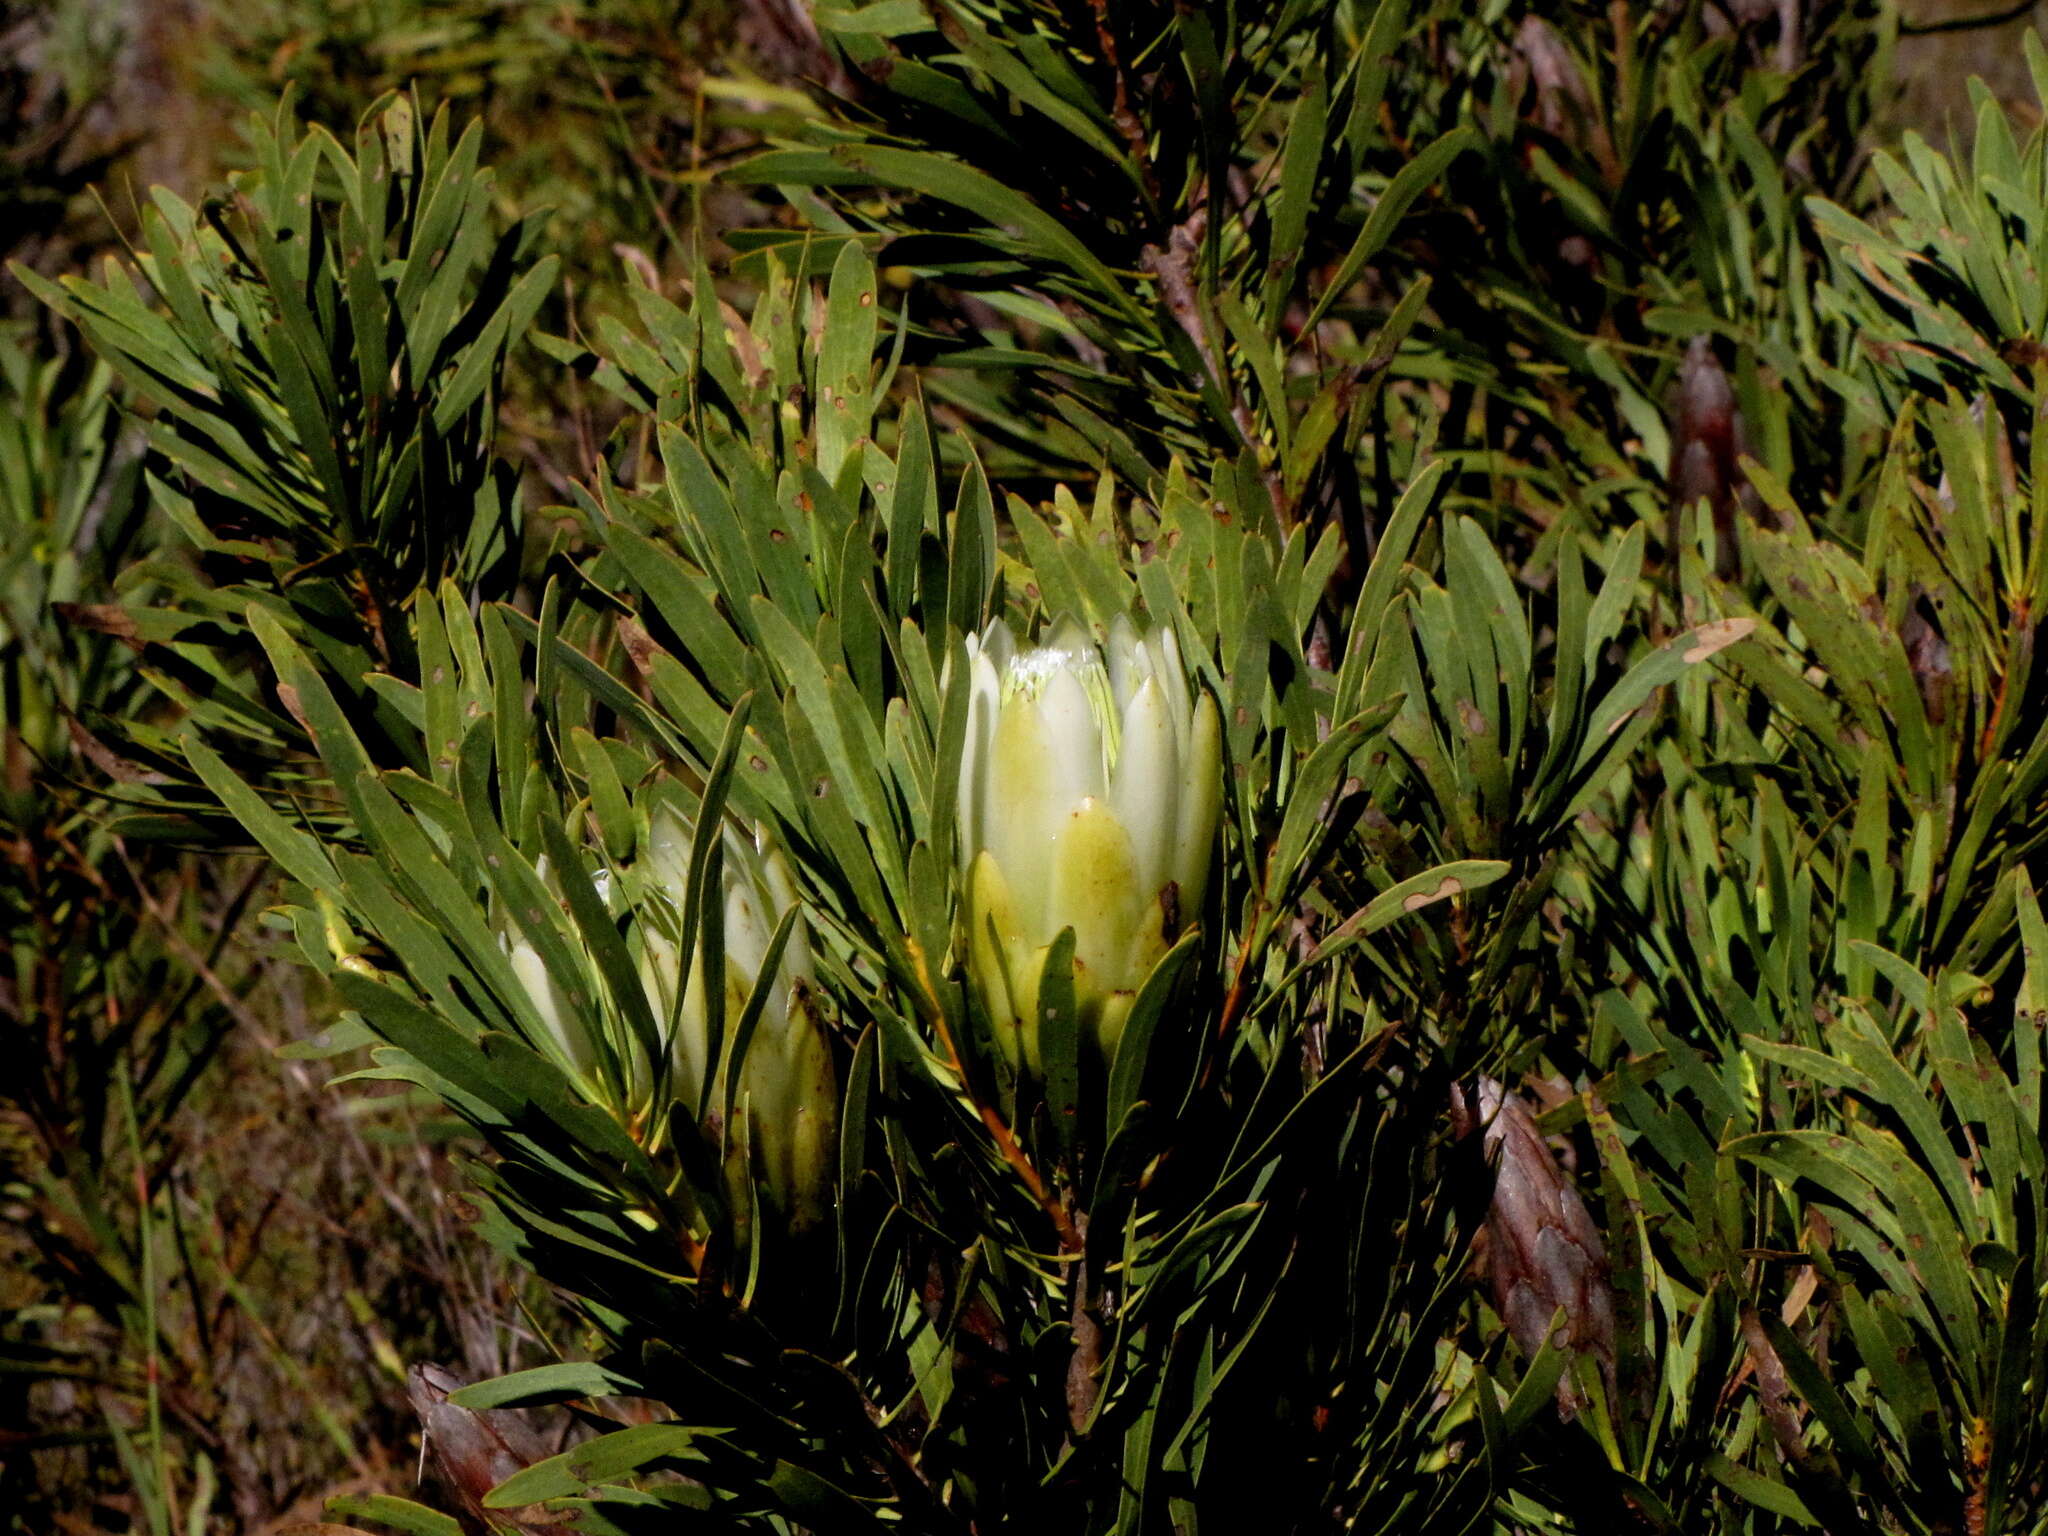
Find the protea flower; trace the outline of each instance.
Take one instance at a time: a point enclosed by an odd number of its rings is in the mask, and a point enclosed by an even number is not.
[[[1200,912],[1217,826],[1221,790],[1220,725],[1212,699],[1192,696],[1170,628],[1142,636],[1120,616],[1102,648],[1072,619],[1058,623],[1045,644],[1023,651],[1001,620],[968,642],[971,702],[958,805],[959,854],[965,874],[970,976],[1014,1068],[1040,1074],[1037,995],[1048,950],[1065,928],[1074,929],[1074,979],[1077,1010],[1105,1060],[1111,1060],[1137,994],[1159,960]]]
[[[809,1227],[824,1216],[838,1104],[835,1068],[818,1009],[806,926],[799,917],[786,943],[764,1008],[742,1063],[735,1102],[744,1107],[751,1162],[773,1206],[793,1228]],[[653,815],[642,872],[667,911],[643,926],[640,973],[650,1006],[670,1045],[676,1101],[694,1107],[713,1070],[701,942],[684,975],[676,927],[685,901],[691,834],[684,822],[664,807]],[[750,840],[728,825],[722,867],[725,1052],[730,1054],[744,1010],[765,962],[774,931],[798,898],[786,862],[763,830]],[[721,1127],[727,1146],[734,1145],[733,1127]]]
[[[670,1062],[663,1104],[652,1104],[657,1075],[643,1048],[612,1007],[609,1026],[584,1018],[573,1006],[567,989],[524,935],[508,934],[503,939],[514,974],[526,991],[547,1034],[540,1044],[590,1093],[597,1092],[599,1053],[593,1031],[602,1028],[619,1051],[626,1108],[636,1116],[677,1102],[696,1112],[709,1074],[720,1068],[712,1059],[700,942],[685,975],[678,930],[688,878],[691,832],[683,820],[665,807],[655,810],[640,863],[622,884],[602,870],[595,879],[600,895],[617,913],[632,905],[640,936],[639,978]],[[770,1206],[795,1230],[813,1225],[824,1216],[837,1114],[836,1072],[817,1006],[806,928],[799,918],[788,940],[742,1065],[734,1099],[751,1165]],[[753,840],[727,827],[723,863],[724,1054],[729,1056],[776,927],[797,898],[785,861],[762,835]],[[605,997],[603,974],[578,941],[570,940],[584,988],[592,997]],[[707,1128],[729,1152],[740,1146],[739,1125]],[[723,1094],[714,1083],[711,1103],[722,1110]],[[536,870],[551,885],[545,859]]]

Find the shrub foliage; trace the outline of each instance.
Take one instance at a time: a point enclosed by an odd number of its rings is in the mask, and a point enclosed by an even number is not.
[[[178,547],[126,576],[121,680],[38,708],[122,714],[111,832],[267,854],[282,885],[269,919],[338,1010],[306,1052],[414,1091],[464,1124],[483,1238],[555,1287],[576,1320],[558,1361],[459,1389],[437,1413],[571,1404],[573,1443],[499,1466],[463,1515],[511,1529],[811,1531],[1576,1530],[2047,1530],[2042,1112],[2048,687],[2034,653],[2048,592],[2040,465],[2048,144],[1982,97],[1968,152],[1869,145],[1895,19],[1869,5],[1464,8],[1389,0],[875,0],[799,12],[809,96],[775,95],[751,146],[702,172],[750,194],[756,224],[628,265],[624,302],[556,334],[532,329],[557,275],[535,219],[503,220],[474,129],[387,96],[350,140],[265,118],[231,201],[156,200],[130,263],[33,287],[79,327],[142,414],[148,494]],[[1125,621],[1166,633],[1222,724],[1217,857],[1114,1035],[1097,1036],[1071,926],[1030,962],[1031,1051],[989,1009],[960,803],[988,741],[972,672],[993,625],[1107,642]],[[526,542],[493,421],[509,359],[609,401],[602,452]],[[332,1517],[438,1534],[453,1517],[386,1497],[337,1500]],[[74,547],[92,459],[46,499]],[[29,679],[41,622],[6,613]],[[100,434],[97,373],[72,431]]]

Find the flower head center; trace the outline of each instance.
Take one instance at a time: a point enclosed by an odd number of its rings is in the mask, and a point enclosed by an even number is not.
[[[1087,701],[1101,755],[1105,781],[1114,773],[1121,743],[1121,718],[1108,671],[1093,643],[1065,644],[1056,642],[1016,653],[1002,675],[1002,702],[1006,706],[1019,698],[1036,704],[1056,678],[1071,674]],[[1080,744],[1060,743],[1062,750],[1075,751]]]

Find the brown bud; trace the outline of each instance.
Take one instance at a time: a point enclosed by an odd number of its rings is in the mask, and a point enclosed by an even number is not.
[[[1900,636],[1910,669],[1918,684],[1929,721],[1938,725],[1946,722],[1955,690],[1952,654],[1930,603],[1916,588],[1915,602],[1908,608],[1900,627]]]
[[[1541,133],[1590,156],[1609,185],[1619,186],[1624,171],[1615,153],[1611,135],[1580,62],[1556,28],[1537,15],[1526,16],[1515,31],[1508,59],[1509,81],[1527,121]]]
[[[1580,68],[1555,28],[1538,16],[1529,15],[1519,24],[1512,45],[1511,82],[1532,92],[1528,115],[1542,131],[1562,139],[1573,139],[1594,116],[1592,97]]]
[[[1496,1309],[1523,1350],[1533,1357],[1550,1337],[1552,1321],[1562,1307],[1564,1315],[1563,1345],[1577,1354],[1595,1357],[1613,1393],[1615,1323],[1610,1271],[1601,1235],[1572,1184],[1566,1179],[1523,1102],[1489,1077],[1479,1080],[1476,1117],[1459,1088],[1452,1091],[1453,1125],[1461,1136],[1483,1127],[1483,1147],[1495,1176],[1485,1230],[1489,1277]],[[1559,1380],[1559,1410],[1569,1418],[1580,1404],[1569,1378]]]
[[[524,1416],[509,1410],[472,1410],[449,1403],[448,1396],[469,1383],[448,1369],[431,1363],[416,1365],[408,1372],[408,1394],[421,1423],[424,1448],[430,1452],[444,1486],[458,1499],[473,1523],[481,1529],[538,1533],[564,1530],[540,1509],[484,1512],[483,1498],[507,1478],[554,1453]]]
[[[1755,497],[1739,462],[1748,451],[1745,426],[1729,377],[1716,356],[1708,336],[1694,337],[1680,368],[1673,401],[1673,423],[1668,480],[1672,496],[1672,545],[1675,560],[1681,513],[1706,500],[1717,533],[1717,574],[1728,580],[1738,572],[1735,520],[1737,508],[1750,509]]]

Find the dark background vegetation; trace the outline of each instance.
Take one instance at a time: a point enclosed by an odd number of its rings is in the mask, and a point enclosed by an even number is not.
[[[0,1523],[20,1532],[164,1529],[172,1482],[201,1530],[260,1532],[314,1518],[334,1493],[411,1490],[420,1445],[404,1367],[431,1359],[474,1377],[549,1358],[550,1299],[464,1234],[469,1212],[432,1108],[404,1094],[328,1092],[324,1065],[293,1059],[289,1044],[316,1035],[335,1009],[283,955],[284,937],[262,921],[268,873],[261,865],[91,837],[89,785],[106,765],[80,749],[69,776],[32,781],[19,754],[6,765],[4,907],[18,952],[0,987]],[[733,255],[722,234],[780,218],[708,175],[832,78],[796,0],[667,3],[663,0],[0,0],[0,255],[46,274],[80,270],[136,232],[135,201],[157,183],[196,201],[244,156],[243,121],[294,85],[301,115],[345,133],[379,92],[402,87],[481,119],[505,209],[542,208],[565,274],[541,324],[574,335],[617,309],[629,267],[671,284],[699,254],[720,269]],[[1963,77],[1978,72],[2023,120],[2035,111],[2016,40],[2023,18],[1901,39],[1870,138],[1887,139],[1912,125],[1940,141],[1971,117]],[[0,350],[9,397],[67,452],[135,461],[133,434],[76,382],[91,367],[63,326],[15,283],[0,278]],[[514,356],[500,437],[537,512],[591,472],[613,420],[572,374],[530,350]],[[78,625],[75,654],[14,657],[23,675],[109,668],[122,639]],[[73,998],[64,1025],[28,1027],[28,997],[43,985]],[[1918,0],[1905,11],[1915,24],[1969,20],[1990,6]],[[102,603],[111,571],[84,570],[63,602]],[[87,516],[120,515],[120,488],[99,490]],[[527,558],[539,559],[551,528],[536,517]],[[156,536],[139,524],[124,548],[140,557]],[[1,549],[0,589],[26,561]],[[7,696],[25,721],[28,682]]]

